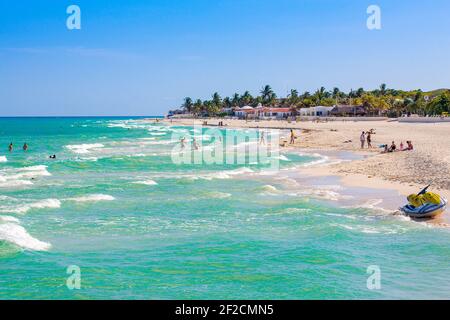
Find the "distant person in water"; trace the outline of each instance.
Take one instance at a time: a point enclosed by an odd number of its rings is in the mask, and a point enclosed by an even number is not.
[[[180,141],[182,151],[185,147],[186,141],[185,137],[184,136]]]
[[[365,132],[363,131],[360,137],[361,147],[361,149],[364,149],[364,147],[366,139]]]
[[[49,158],[52,159],[56,159],[56,155],[50,155]]]
[[[295,140],[296,138],[295,133],[293,129],[291,129],[290,132],[290,144],[295,144]]]
[[[199,150],[199,146],[195,138],[193,138],[193,141],[192,148],[196,150]]]
[[[23,148],[24,151],[27,151],[28,150],[28,146],[27,143],[24,143]]]
[[[12,152],[13,150],[13,143],[12,142],[10,143],[8,148],[9,152]]]
[[[265,145],[266,144],[265,141],[265,132],[263,131],[261,131],[260,138],[260,143],[261,145]]]

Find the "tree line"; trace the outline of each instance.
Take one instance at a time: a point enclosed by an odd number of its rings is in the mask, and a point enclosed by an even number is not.
[[[294,114],[298,114],[300,108],[306,108],[315,106],[352,105],[360,105],[364,106],[369,114],[377,115],[384,114],[390,116],[397,116],[407,113],[418,114],[423,116],[428,115],[440,115],[446,112],[450,112],[450,90],[446,89],[442,89],[429,92],[424,92],[421,90],[406,91],[387,88],[387,84],[382,84],[378,89],[367,91],[362,88],[355,90],[351,90],[347,93],[342,91],[336,87],[331,90],[327,90],[324,86],[318,89],[313,93],[307,91],[301,94],[295,89],[290,90],[289,94],[284,98],[279,98],[270,85],[264,86],[257,96],[253,96],[249,91],[245,91],[242,95],[236,93],[232,96],[222,98],[218,92],[215,92],[210,100],[205,100],[197,99],[194,101],[189,97],[185,98],[181,108],[187,112],[197,115],[205,114],[212,115],[221,115],[223,108],[242,107],[248,105],[254,107],[260,105],[271,107],[286,107],[291,109]]]

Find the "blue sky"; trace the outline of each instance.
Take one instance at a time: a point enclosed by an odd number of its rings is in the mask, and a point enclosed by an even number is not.
[[[450,2],[446,0],[423,1],[411,0],[210,0],[38,0],[1,0],[0,5],[0,116],[63,115],[159,115],[181,104],[183,97],[207,99],[216,90],[223,96],[248,90],[256,95],[264,84],[270,84],[280,96],[285,96],[290,88],[313,91],[322,85],[330,89],[335,86],[345,90],[362,87],[372,89],[384,82],[390,87],[401,89],[422,88],[426,90],[450,86]],[[81,7],[82,30],[69,31],[66,27],[66,8],[73,3]],[[366,28],[367,7],[372,4],[380,5],[382,12],[382,30],[371,31]]]

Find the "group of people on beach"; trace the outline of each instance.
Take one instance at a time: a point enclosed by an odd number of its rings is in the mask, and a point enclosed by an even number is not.
[[[385,144],[378,146],[383,149],[382,153],[389,153],[397,151],[410,151],[414,150],[414,145],[413,147],[412,141],[406,141],[406,146],[404,145],[402,141],[398,149],[397,146],[393,140],[391,144],[392,145]],[[363,150],[367,141],[367,148],[372,148],[372,135],[376,133],[374,129],[372,129],[368,131],[363,131],[360,137],[361,147]]]
[[[14,148],[14,146],[12,142],[11,142],[8,147],[9,152],[13,152]],[[23,147],[21,148],[25,151],[29,150],[28,149],[28,147],[27,143],[24,143]]]
[[[389,146],[386,144],[379,146],[382,148],[384,148],[385,149],[381,152],[384,153],[389,153],[399,151],[413,151],[414,149],[414,145],[413,147],[412,141],[407,141],[407,143],[406,148],[402,141],[398,149],[394,141],[392,141],[391,146],[387,147]]]
[[[370,129],[369,131],[363,131],[360,137],[361,147],[361,149],[364,149],[366,141],[367,141],[367,148],[372,148],[372,135],[376,133],[374,129]]]

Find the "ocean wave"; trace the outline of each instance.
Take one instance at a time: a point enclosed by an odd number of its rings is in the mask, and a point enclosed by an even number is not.
[[[153,180],[146,180],[144,181],[136,181],[132,183],[135,184],[139,184],[152,186],[150,185],[158,185],[158,183]]]
[[[19,219],[15,218],[17,217],[7,216],[0,216],[0,222],[7,222],[20,223]]]
[[[44,176],[52,176],[47,170],[47,166],[43,165],[38,165],[34,166],[19,168],[9,168],[0,170],[0,187],[5,188],[25,186],[34,184],[29,180],[23,180],[26,179],[31,179]]]
[[[320,159],[318,159],[307,163],[306,163],[302,165],[304,167],[315,166],[329,162],[329,158],[330,157],[317,154],[312,155]]]
[[[378,211],[383,213],[392,214],[396,212],[396,210],[392,210],[384,208],[383,208],[379,206],[384,201],[381,199],[370,199],[365,202],[361,204],[358,204],[344,207],[344,208],[355,209],[368,209],[374,211]]]
[[[217,191],[213,191],[209,192],[206,192],[205,195],[208,198],[223,199],[228,198],[232,196],[230,193],[221,192]]]
[[[45,199],[39,201],[30,203],[22,204],[15,206],[0,206],[0,212],[15,213],[20,214],[24,214],[33,209],[57,208],[60,208],[61,204],[60,200],[54,199]]]
[[[33,237],[29,234],[25,228],[14,222],[8,222],[0,224],[0,241],[5,241],[20,247],[24,249],[38,251],[46,251],[51,248],[51,244],[46,242],[41,241]]]
[[[7,162],[7,160],[6,156],[0,156],[0,163],[3,162]]]
[[[168,133],[160,132],[149,132],[150,135],[157,136],[163,136],[167,134]]]
[[[335,201],[350,199],[354,198],[353,197],[348,195],[343,195],[338,192],[332,188],[327,188],[326,186],[323,186],[319,187],[314,187],[307,189],[297,191],[293,193],[291,193],[291,195],[296,196],[308,196],[321,199]]]
[[[265,185],[256,189],[260,190],[264,193],[279,193],[279,191],[275,186],[271,185]]]
[[[78,154],[86,154],[91,152],[92,150],[90,149],[97,149],[105,147],[104,146],[104,145],[99,143],[93,143],[95,144],[90,144],[70,145],[66,145],[65,147],[71,151]]]
[[[107,201],[112,201],[116,199],[113,196],[101,194],[90,194],[92,195],[87,195],[78,197],[65,199],[66,201],[83,202],[88,202]]]

